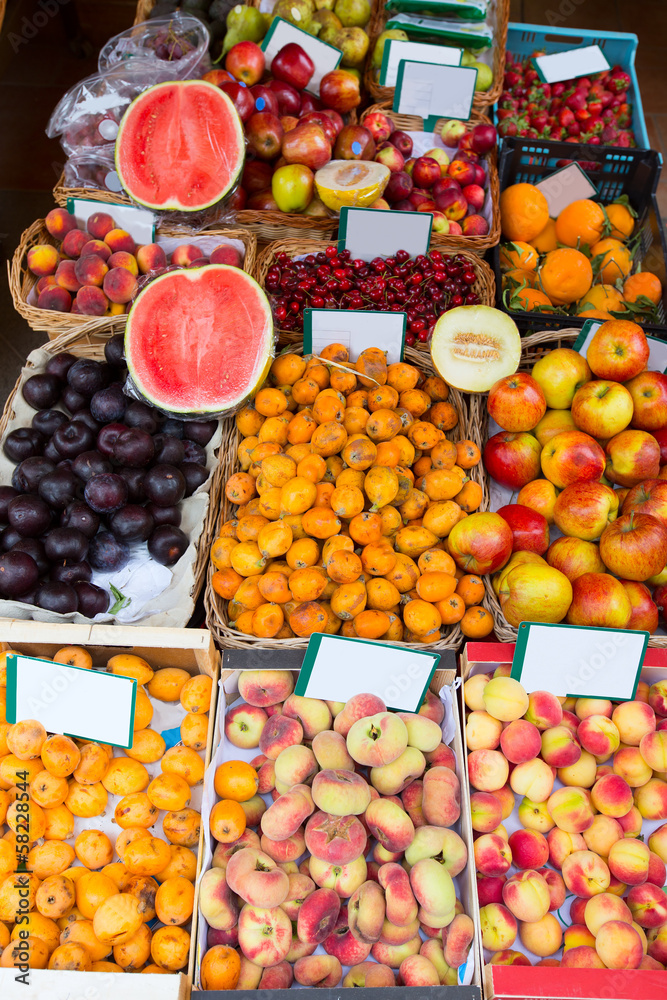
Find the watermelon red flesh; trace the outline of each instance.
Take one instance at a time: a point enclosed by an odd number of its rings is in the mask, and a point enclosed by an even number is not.
[[[125,191],[137,202],[152,209],[197,211],[217,203],[235,187],[243,168],[245,144],[241,121],[230,99],[218,87],[203,81],[192,80],[163,83],[150,88],[134,100],[123,116],[116,141],[116,168]]]
[[[167,272],[148,284],[137,297],[128,315],[125,336],[125,353],[129,372],[139,392],[156,406],[169,412],[186,415],[221,413],[235,408],[262,383],[270,364],[273,341],[273,322],[268,299],[255,280],[238,268],[224,265],[208,265],[203,267]]]

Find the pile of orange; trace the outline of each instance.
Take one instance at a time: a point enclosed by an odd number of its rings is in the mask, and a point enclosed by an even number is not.
[[[570,314],[606,321],[615,318],[651,317],[662,296],[662,286],[658,277],[647,271],[636,270],[633,275],[634,251],[631,242],[635,226],[635,214],[625,197],[604,206],[587,198],[575,201],[562,210],[556,219],[550,218],[546,199],[540,190],[529,183],[511,185],[502,192],[500,201],[503,235],[508,242],[501,246],[500,262],[503,272],[503,296],[505,304],[512,310]]]
[[[344,346],[332,343],[317,358],[288,353],[276,357],[266,384],[237,415],[239,471],[226,482],[226,498],[237,507],[211,546],[213,591],[228,602],[228,618],[240,632],[263,639],[306,638],[316,632],[411,643],[431,643],[440,640],[443,628],[459,623],[465,635],[478,638],[491,632],[492,619],[480,605],[484,590],[482,581],[459,571],[447,549],[447,536],[454,525],[482,504],[482,487],[468,475],[481,456],[473,441],[452,442],[447,435],[457,427],[458,417],[445,382],[403,362],[388,365],[384,351],[369,347],[353,365]]]
[[[198,750],[205,748],[212,688],[211,678],[170,667],[153,670],[145,660],[132,654],[117,654],[108,661],[107,671],[138,680],[133,745],[124,752],[105,744],[48,733],[37,720],[23,720],[11,725],[5,719],[7,650],[0,655],[0,688],[2,695],[0,738],[0,968],[29,964],[30,968],[78,971],[172,973],[187,967],[190,950],[189,923],[192,915],[201,816],[189,806],[192,788],[204,780],[204,761]],[[167,749],[163,737],[150,727],[155,700],[182,704],[184,715],[183,744]],[[86,648],[67,646],[57,652],[53,660],[90,669],[93,661]],[[161,771],[153,777],[145,765],[159,762]],[[100,816],[99,829],[80,823]]]

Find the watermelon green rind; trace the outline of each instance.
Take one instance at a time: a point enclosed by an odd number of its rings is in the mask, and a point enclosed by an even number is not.
[[[274,337],[273,318],[269,301],[261,287],[250,275],[238,268],[225,265],[211,264],[200,267],[169,271],[154,279],[139,293],[128,313],[125,332],[125,355],[129,374],[141,396],[163,411],[182,416],[225,415],[237,409],[265,380],[273,357]]]
[[[245,159],[245,139],[241,120],[230,98],[216,86],[201,79],[159,83],[140,94],[127,108],[120,123],[115,146],[115,165],[123,188],[135,202],[153,210],[199,211],[218,203],[233,191],[240,179]]]

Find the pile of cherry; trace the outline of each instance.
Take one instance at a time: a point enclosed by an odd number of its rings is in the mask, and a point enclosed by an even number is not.
[[[457,306],[479,304],[479,296],[471,289],[477,279],[475,268],[468,258],[456,254],[448,255],[436,250],[412,259],[406,250],[400,250],[391,258],[376,257],[369,262],[352,258],[348,250],[339,251],[333,246],[328,246],[324,251],[293,260],[284,252],[277,253],[274,264],[268,269],[265,280],[265,289],[271,296],[276,321],[281,329],[299,331],[303,330],[303,312],[305,308],[327,309],[375,310],[407,313],[406,343],[427,342],[438,317],[448,310]]]
[[[24,400],[36,411],[29,426],[12,429],[3,442],[4,455],[15,464],[10,485],[0,487],[0,596],[59,613],[78,612],[89,618],[110,609],[110,592],[91,582],[93,571],[111,575],[128,564],[133,544],[146,542],[150,557],[171,568],[187,550],[190,541],[181,527],[180,501],[194,493],[208,478],[206,446],[216,430],[217,421],[197,422],[165,418],[153,407],[124,395],[125,373],[122,334],[107,341],[104,362],[81,358],[65,352],[53,355],[42,372],[28,378],[21,389]]]

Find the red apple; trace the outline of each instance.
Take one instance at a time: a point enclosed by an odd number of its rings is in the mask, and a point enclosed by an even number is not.
[[[232,74],[222,69],[215,69],[206,73],[202,78],[204,81],[212,83],[217,86],[219,86],[225,82],[234,82],[234,78]]]
[[[405,165],[404,170],[412,177],[412,172],[417,158],[411,157],[405,161]],[[383,144],[383,146],[391,146],[389,142]]]
[[[457,181],[463,187],[467,185],[474,184],[476,179],[476,174],[474,164],[466,160],[455,158],[450,164],[448,168],[448,175]]]
[[[294,116],[284,115],[279,119],[283,128],[284,133],[290,132],[298,126],[300,119]]]
[[[343,70],[333,70],[323,76],[320,85],[320,98],[324,105],[337,111],[341,114],[346,114],[361,103],[359,80]]]
[[[280,117],[278,99],[275,93],[269,88],[262,84],[257,84],[249,89],[255,103],[255,112],[269,112],[278,117]]]
[[[632,610],[629,598],[621,582],[609,574],[590,572],[580,576],[572,582],[573,599],[566,617],[566,623],[594,627],[626,628],[631,617]]]
[[[554,520],[557,526],[565,535],[592,542],[599,539],[605,529],[616,519],[618,512],[618,497],[610,487],[600,482],[589,481],[572,483],[564,488],[557,498],[554,505]]]
[[[498,509],[497,513],[505,519],[512,531],[513,539],[512,551],[528,551],[543,555],[549,547],[549,527],[545,517],[537,511],[517,503],[512,503]]]
[[[226,203],[227,206],[234,211],[241,211],[245,208],[248,196],[247,193],[243,187],[239,186],[229,198],[229,199]]]
[[[407,200],[413,189],[413,182],[411,177],[403,171],[399,171],[390,173],[390,177],[384,192],[384,198],[391,204],[398,202],[402,200]]]
[[[667,480],[659,479],[647,479],[630,489],[627,493],[623,502],[622,513],[627,514],[633,512],[647,514],[651,514],[667,526]]]
[[[441,131],[441,135],[444,145],[452,148],[457,147],[467,132],[467,127],[464,122],[457,120],[449,120],[443,125]]]
[[[266,111],[254,113],[248,120],[245,128],[248,145],[257,156],[265,160],[271,160],[280,152],[284,131],[278,117],[273,113]]]
[[[410,212],[416,210],[412,203],[410,202],[408,198],[404,198],[394,203],[391,208],[397,211],[406,211]]]
[[[250,87],[261,79],[265,66],[265,55],[259,45],[252,41],[241,41],[236,44],[228,51],[225,61],[225,68],[234,78],[243,82]]]
[[[323,103],[313,95],[308,92],[303,92],[301,95],[302,105],[301,107],[302,115],[315,111],[323,110]]]
[[[442,176],[433,186],[433,193],[434,197],[449,189],[454,189],[458,194],[462,193],[461,187],[455,179],[447,176]]]
[[[485,446],[483,456],[484,465],[489,473],[497,482],[514,490],[521,488],[539,475],[541,446],[534,436],[526,432],[516,433],[501,431],[490,438]]]
[[[430,206],[428,210],[430,211],[435,209],[435,204],[429,196],[427,192],[414,188],[409,197],[409,200],[416,210],[423,210],[423,206],[426,205]]]
[[[284,136],[282,143],[282,155],[288,164],[303,164],[315,172],[331,160],[331,146],[322,128],[313,122],[305,124],[300,124]]]
[[[436,160],[440,166],[441,172],[441,176],[439,179],[447,175],[447,169],[450,163],[450,159],[446,152],[441,148],[437,147],[430,148],[432,149],[427,150],[424,156]]]
[[[256,159],[246,161],[241,183],[248,195],[252,195],[260,191],[265,190],[271,186],[272,168],[268,163],[262,160]]]
[[[461,225],[457,221],[450,219],[449,222],[449,235],[462,235],[463,231]]]
[[[483,187],[476,183],[472,183],[463,187],[462,192],[468,203],[476,211],[480,211],[484,205],[486,195]]]
[[[364,117],[363,124],[371,133],[376,144],[387,140],[394,130],[394,124],[386,115],[381,112],[373,112]]]
[[[402,154],[406,159],[412,155],[413,146],[413,142],[410,136],[405,131],[397,130],[390,134],[389,140]]]
[[[267,86],[276,96],[278,100],[279,112],[280,116],[299,116],[301,109],[301,96],[298,91],[293,86],[286,82],[276,79],[272,79],[268,81]]]
[[[256,211],[277,211],[281,210],[273,196],[272,189],[270,188],[256,192],[249,197],[246,203],[246,209]]]
[[[497,135],[495,127],[491,124],[487,124],[479,123],[473,127],[470,133],[470,148],[479,155],[485,155],[495,147],[497,140]]]
[[[375,155],[375,142],[369,130],[362,125],[345,125],[337,138],[334,149],[334,158],[348,160],[372,160]]]
[[[561,489],[575,481],[599,481],[605,470],[605,453],[599,444],[590,436],[580,431],[565,431],[551,438],[543,448],[541,456],[541,463],[544,476]]]
[[[652,633],[656,631],[659,617],[658,608],[652,599],[650,590],[641,582],[625,580],[621,580],[630,601],[632,612],[631,618],[627,627],[631,629],[645,631]]]
[[[483,166],[479,164],[475,164],[475,183],[484,189],[486,188],[487,180],[487,176]]]
[[[652,434],[640,430],[626,429],[607,441],[605,448],[607,457],[605,475],[613,484],[631,488],[648,479],[656,479],[660,470],[660,447]]]
[[[467,573],[481,574],[494,572],[504,566],[510,557],[512,549],[512,533],[508,524],[499,514],[492,512],[476,512],[454,525],[448,537],[448,548],[457,565]]]
[[[600,379],[608,379],[625,382],[635,377],[645,368],[649,358],[649,347],[644,332],[638,324],[627,320],[611,320],[602,324],[595,333],[587,348],[586,359],[593,373]]]
[[[449,233],[451,224],[444,214],[436,210],[433,213],[433,223],[432,228],[434,232],[445,235]]]
[[[280,50],[273,59],[270,67],[272,75],[277,79],[289,84],[298,90],[304,90],[314,74],[315,66],[312,60],[302,47],[296,43],[289,43]]]
[[[421,201],[417,206],[417,212],[428,212],[432,214],[437,209],[434,201],[430,200],[425,201]]]
[[[250,89],[235,82],[220,83],[220,89],[226,93],[234,105],[242,121],[245,123],[255,111],[255,104]]]
[[[332,148],[334,147],[338,134],[334,121],[326,115],[324,111],[313,111],[301,116],[300,123],[314,123],[320,126],[324,132]]]
[[[634,409],[631,427],[651,432],[660,431],[667,428],[667,376],[657,371],[643,371],[625,384],[632,398]]]
[[[413,180],[415,184],[422,188],[431,188],[441,177],[441,169],[440,164],[436,160],[426,156],[420,156],[415,162],[412,174]]]
[[[461,191],[457,192],[454,188],[450,188],[434,195],[437,208],[440,211],[451,221],[458,221],[464,218],[467,210],[467,202]]]
[[[627,580],[643,581],[659,573],[667,562],[667,527],[651,514],[631,513],[623,514],[605,528],[600,539],[600,556],[611,572]]]
[[[377,151],[374,158],[376,162],[380,163],[387,167],[392,172],[399,172],[404,170],[406,166],[403,156],[398,149],[389,143],[386,143],[383,148]]]
[[[606,380],[594,380],[586,383],[577,390],[572,401],[571,411],[574,422],[579,429],[596,438],[611,438],[629,426],[633,411],[633,403],[629,391],[617,382]]]
[[[478,214],[471,214],[462,220],[462,230],[464,235],[469,236],[483,236],[488,234],[489,230],[489,225],[485,218]]]
[[[336,111],[330,108],[324,108],[320,110],[324,116],[332,121],[335,127],[336,135],[339,135],[345,124],[343,117]]]
[[[490,389],[487,404],[488,412],[498,425],[505,430],[515,432],[528,431],[535,428],[544,415],[547,407],[544,393],[540,385],[530,374],[518,372],[498,380]]]

